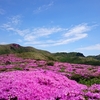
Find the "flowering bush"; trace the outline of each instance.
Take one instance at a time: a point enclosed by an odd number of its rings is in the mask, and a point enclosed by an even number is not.
[[[74,64],[57,62],[49,63],[45,61],[40,61],[29,59],[25,59],[19,58],[11,54],[9,55],[4,55],[0,56],[0,100],[100,100],[100,66],[95,66],[78,64]],[[85,85],[81,85],[83,84],[87,84]],[[82,84],[78,84],[81,83],[83,83]]]
[[[70,80],[66,77],[62,75],[57,74],[51,71],[39,70],[35,70],[33,71],[14,71],[10,72],[0,73],[0,100],[3,99],[8,100],[12,98],[17,98],[19,100],[73,100],[73,98],[77,98],[77,100],[84,99],[84,96],[82,96],[82,90],[87,89],[88,88],[84,85],[79,84],[74,81]]]

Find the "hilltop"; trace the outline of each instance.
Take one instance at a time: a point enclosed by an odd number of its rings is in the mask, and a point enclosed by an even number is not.
[[[0,45],[0,55],[3,54],[15,54],[20,57],[25,58],[37,59],[40,60],[38,59],[43,60],[55,60],[54,57],[50,52],[42,50],[37,49],[29,46],[25,47],[21,46],[18,44],[13,43],[13,44],[4,45]]]

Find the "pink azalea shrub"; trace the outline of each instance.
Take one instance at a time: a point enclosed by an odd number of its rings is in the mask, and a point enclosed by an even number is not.
[[[87,89],[87,86],[79,84],[77,82],[70,80],[66,77],[62,75],[55,73],[51,71],[39,70],[36,70],[32,71],[16,71],[0,73],[0,100],[7,100],[11,99],[15,100],[14,98],[18,99],[19,100],[75,100],[84,100],[83,91],[83,90]]]

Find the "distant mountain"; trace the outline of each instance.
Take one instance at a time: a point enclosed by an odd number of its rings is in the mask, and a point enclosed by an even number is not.
[[[75,56],[80,57],[85,57],[82,53],[76,52],[72,52],[68,53],[64,52],[57,52],[59,53],[54,53],[55,56],[62,56],[66,57],[64,56],[71,57],[77,57]]]
[[[56,58],[58,61],[65,62],[74,63],[81,64],[85,64],[96,65],[100,65],[100,57],[99,59],[100,55],[96,56],[91,56],[85,57],[82,53],[76,52],[72,52],[68,53],[64,52],[59,52],[61,53],[55,53],[53,54]]]
[[[64,62],[74,63],[81,64],[85,64],[96,65],[100,65],[100,55],[94,56],[89,56],[85,57],[84,54],[77,52],[73,52],[67,53],[65,52],[51,53],[47,51],[43,50],[41,50],[31,47],[27,46],[29,47],[25,47],[21,46],[18,44],[13,43],[13,44],[4,45],[0,45],[0,55],[3,54],[9,54],[13,53],[20,57],[24,58],[28,58],[40,60],[50,60]]]

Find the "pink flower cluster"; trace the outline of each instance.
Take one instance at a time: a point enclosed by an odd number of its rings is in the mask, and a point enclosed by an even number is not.
[[[87,89],[88,88],[84,85],[78,84],[77,82],[70,80],[66,77],[62,75],[55,73],[51,71],[41,70],[35,70],[33,71],[16,71],[0,73],[0,100],[7,100],[11,99],[16,100],[13,98],[17,98],[19,100],[84,100],[83,90]]]
[[[85,85],[80,84],[75,81],[69,79],[67,79],[72,77],[72,75],[76,74],[80,75],[84,77],[91,77],[89,76],[96,77],[100,77],[100,66],[95,66],[80,64],[75,64],[56,62],[52,62],[53,64],[48,63],[48,61],[42,61],[44,60],[39,61],[30,59],[25,59],[19,58],[12,54],[8,55],[1,55],[0,58],[0,100],[100,100],[100,84],[93,84],[93,85],[89,87]],[[22,71],[17,71],[20,69]]]

